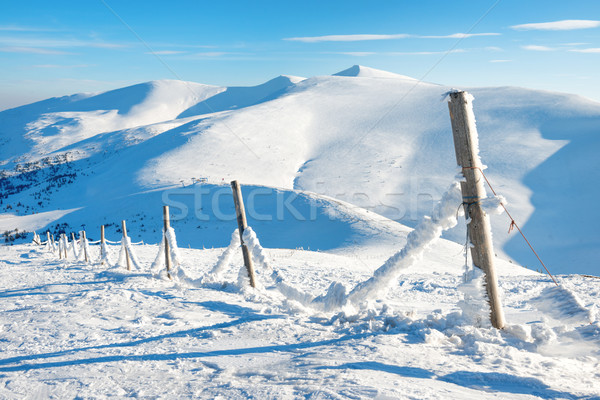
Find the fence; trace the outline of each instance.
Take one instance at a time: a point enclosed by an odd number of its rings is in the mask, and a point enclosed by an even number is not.
[[[365,300],[383,296],[397,280],[401,272],[421,258],[426,248],[446,230],[457,225],[457,207],[463,206],[467,222],[468,239],[472,245],[473,264],[483,270],[490,309],[490,322],[495,327],[501,330],[505,324],[498,293],[488,219],[481,202],[486,199],[484,184],[479,175],[484,177],[478,152],[476,128],[471,103],[472,97],[466,92],[449,93],[450,98],[449,105],[457,162],[462,169],[463,181],[453,183],[436,206],[431,217],[424,218],[408,236],[406,245],[376,270],[370,278],[349,289],[340,283],[333,283],[324,295],[317,296],[307,293],[289,284],[281,272],[271,263],[256,234],[247,223],[241,189],[237,181],[231,182],[238,227],[232,234],[230,243],[207,274],[196,280],[189,278],[182,267],[182,259],[177,246],[175,231],[170,226],[169,206],[163,206],[163,236],[155,259],[150,268],[156,274],[162,271],[167,278],[184,280],[193,285],[206,285],[218,281],[231,263],[231,256],[241,247],[244,264],[238,274],[238,285],[261,289],[263,282],[268,282],[283,295],[306,306],[325,311],[335,310],[349,303],[357,304]],[[64,233],[57,240],[47,231],[45,243],[34,233],[34,243],[42,245],[60,259],[69,260],[69,250],[74,260],[103,265],[142,270],[142,266],[136,255],[134,246],[127,234],[126,221],[122,220],[122,240],[113,243],[105,238],[104,226],[101,227],[101,240],[93,242],[88,241],[85,230],[80,232],[78,240],[72,232],[70,241]],[[107,243],[120,245],[119,258],[114,264],[110,262]],[[99,245],[98,257],[94,261],[89,245]],[[516,223],[509,214],[512,227]]]

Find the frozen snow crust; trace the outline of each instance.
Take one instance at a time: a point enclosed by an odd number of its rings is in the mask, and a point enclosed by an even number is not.
[[[255,232],[248,228],[243,238],[253,250],[259,285],[258,289],[250,289],[239,249],[239,234],[233,231],[229,248],[203,250],[178,248],[174,230],[166,233],[174,259],[173,280],[167,278],[163,267],[155,261],[165,257],[158,245],[128,244],[136,254],[139,269],[127,271],[122,261],[118,261],[119,243],[106,245],[108,264],[100,263],[100,245],[90,242],[91,263],[72,257],[61,261],[51,249],[36,245],[3,246],[0,261],[0,397],[5,398],[100,398],[117,397],[162,398],[407,398],[472,399],[595,398],[599,395],[600,309],[598,280],[574,275],[560,277],[560,289],[546,276],[497,260],[508,328],[501,332],[489,326],[480,273],[463,271],[460,252],[434,250],[443,240],[425,250],[422,258],[396,276],[392,288],[350,303],[335,302],[340,286],[361,288],[393,252],[390,248],[373,251],[357,248],[338,254],[291,249],[264,249]],[[329,297],[328,307],[315,307],[314,298]]]

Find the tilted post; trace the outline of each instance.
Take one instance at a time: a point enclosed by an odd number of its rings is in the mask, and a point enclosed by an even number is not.
[[[457,163],[461,168],[466,181],[461,182],[461,187],[466,218],[468,222],[467,226],[468,236],[473,246],[471,253],[473,264],[485,273],[486,289],[490,305],[492,326],[498,329],[503,329],[505,324],[503,311],[499,296],[496,272],[494,266],[494,255],[489,218],[482,208],[480,201],[486,197],[484,182],[481,169],[482,165],[478,152],[478,138],[472,106],[472,96],[464,91],[450,93],[449,108]]]
[[[165,259],[165,263],[167,271],[167,275],[169,279],[173,279],[170,273],[172,263],[171,262],[170,248],[168,238],[168,233],[170,226],[169,206],[163,206],[163,211],[164,233],[164,239]]]
[[[243,236],[244,231],[247,227],[247,223],[242,195],[240,186],[237,180],[231,181],[231,184],[236,212],[238,227],[244,262],[250,281],[250,285],[254,288],[256,287],[253,264],[247,245],[244,243]]]
[[[105,226],[103,225],[101,225],[101,234],[100,253],[100,259],[102,260],[107,256],[104,254],[105,244]]]
[[[124,246],[126,258],[127,266],[127,270],[130,271],[131,269],[131,262],[129,252],[126,244],[127,234],[126,225],[126,221],[122,219],[122,228],[123,234],[122,245]]]
[[[81,232],[81,246],[83,247],[85,263],[86,261],[86,264],[89,260],[87,252],[87,249],[85,245],[86,243],[86,234],[85,230]]]

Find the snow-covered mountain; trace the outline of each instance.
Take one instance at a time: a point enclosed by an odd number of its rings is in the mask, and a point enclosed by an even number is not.
[[[51,99],[0,113],[0,163],[3,169],[0,229],[53,230],[65,222],[74,230],[85,224],[89,232],[97,232],[98,226],[127,219],[133,236],[152,242],[159,241],[160,204],[169,203],[174,211],[174,227],[188,231],[190,246],[226,246],[229,236],[214,233],[231,226],[231,206],[226,184],[235,178],[246,186],[246,196],[257,212],[249,217],[268,247],[306,247],[335,250],[356,242],[376,244],[378,237],[385,240],[385,229],[378,225],[376,230],[362,211],[359,225],[351,205],[369,210],[371,216],[381,215],[412,227],[428,213],[457,173],[445,94],[453,87],[421,82],[408,77],[358,65],[333,75],[304,78],[281,76],[255,87],[217,87],[182,81],[154,81],[98,94],[82,94]],[[486,173],[553,272],[598,274],[597,260],[600,256],[600,234],[594,225],[600,216],[595,200],[600,193],[595,183],[599,164],[600,103],[573,95],[517,88],[464,88],[474,95],[482,161],[488,166]],[[520,237],[508,232],[508,217],[501,215],[492,218],[497,253],[534,269],[540,267]],[[445,237],[464,243],[464,230],[456,229]],[[297,209],[307,212],[299,218]],[[340,200],[346,209],[340,213]]]
[[[186,398],[369,399],[373,398],[482,399],[597,399],[600,392],[600,303],[597,277],[573,274],[551,277],[536,272],[519,239],[507,236],[508,218],[494,216],[496,249],[531,267],[527,270],[500,255],[496,260],[500,296],[506,323],[502,331],[491,327],[482,274],[477,268],[465,268],[464,220],[457,217],[461,200],[445,94],[451,87],[423,83],[408,77],[356,65],[333,76],[305,78],[281,76],[255,87],[216,87],[177,81],[150,82],[95,95],[83,94],[40,102],[0,113],[0,230],[76,231],[84,227],[90,240],[98,239],[100,225],[106,225],[108,244],[70,241],[61,245],[24,243],[0,248],[0,398]],[[515,88],[472,88],[479,127],[481,154],[494,188],[512,202],[509,206],[554,272],[587,272],[595,275],[598,244],[595,176],[600,104],[574,96]],[[250,227],[243,236],[254,261],[257,288],[250,288],[242,257],[229,180],[241,181]],[[166,235],[173,267],[166,273],[161,205],[169,204],[172,228]],[[126,219],[131,244],[120,232],[120,220]],[[443,229],[453,241],[437,238]]]

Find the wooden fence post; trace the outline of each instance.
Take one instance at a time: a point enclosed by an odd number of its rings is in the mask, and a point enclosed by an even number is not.
[[[86,233],[84,229],[81,234],[81,246],[83,247],[84,255],[85,262],[87,263],[89,260],[87,252],[87,249],[85,245],[86,243]]]
[[[127,270],[130,271],[131,269],[131,262],[129,252],[126,244],[127,234],[126,225],[126,221],[122,219],[122,228],[123,234],[122,243],[125,249],[126,260],[127,264]]]
[[[498,329],[503,329],[505,324],[503,311],[499,296],[497,284],[497,277],[494,266],[494,254],[491,236],[491,229],[489,218],[482,208],[480,202],[486,195],[482,173],[482,165],[478,152],[478,138],[472,106],[472,96],[464,91],[450,93],[449,107],[457,164],[462,167],[462,172],[466,181],[461,182],[461,186],[465,216],[469,222],[467,226],[468,236],[473,246],[471,253],[473,264],[485,272],[486,289],[490,305],[491,313],[490,317],[492,325]]]
[[[104,259],[106,255],[104,254],[105,244],[105,229],[104,225],[101,225],[101,234],[100,253],[100,259],[102,260]]]
[[[47,231],[47,243],[49,248],[52,249],[52,242],[50,237],[50,233],[51,232]]]
[[[68,257],[68,252],[67,254],[68,248],[68,241],[66,233],[63,233],[62,236],[63,247],[64,253],[64,258],[67,259]]]
[[[170,273],[171,267],[171,259],[169,242],[167,237],[170,226],[169,206],[164,205],[163,208],[164,235],[165,262],[167,271],[168,279],[173,279]]]
[[[244,262],[249,278],[251,287],[256,288],[253,263],[248,248],[243,239],[243,233],[247,226],[247,223],[241,188],[237,180],[231,181],[231,184],[236,212],[238,227]]]
[[[73,254],[74,258],[77,259],[76,246],[76,240],[74,232],[71,232],[71,238],[72,242]]]

